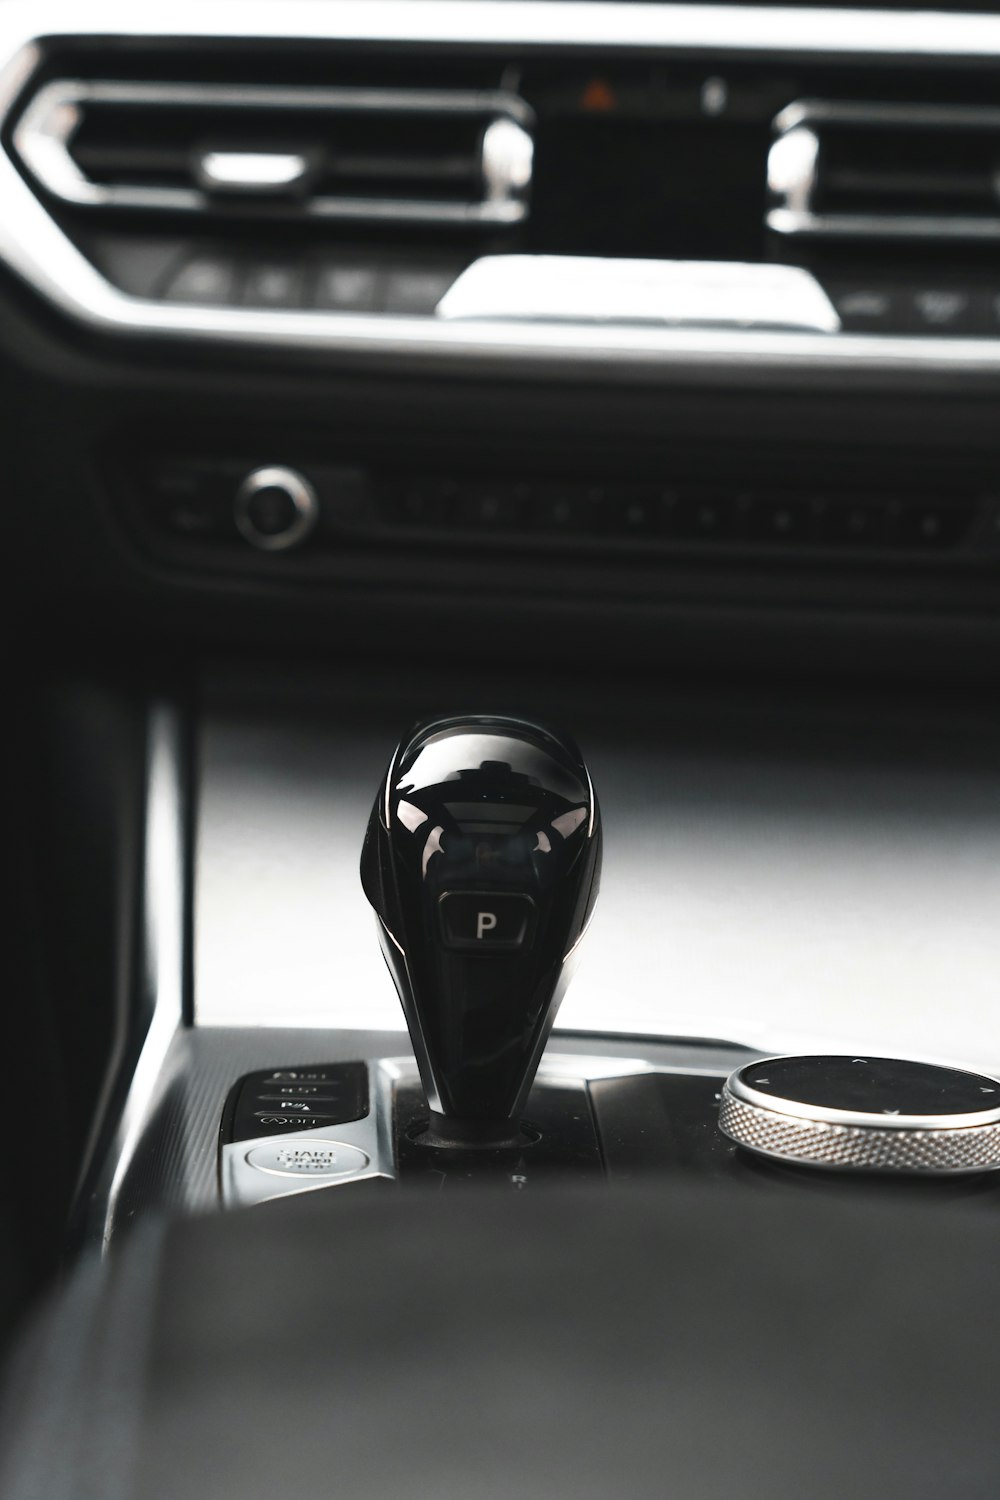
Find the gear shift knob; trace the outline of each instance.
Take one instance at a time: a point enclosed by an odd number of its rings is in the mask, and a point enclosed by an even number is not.
[[[598,893],[601,862],[601,817],[587,769],[574,743],[533,723],[500,717],[466,716],[439,720],[419,727],[395,752],[371,813],[361,863],[363,889],[377,914],[382,947],[399,992],[431,1112],[430,1145],[500,1145],[519,1139],[521,1111],[570,975],[571,958],[588,924]]]

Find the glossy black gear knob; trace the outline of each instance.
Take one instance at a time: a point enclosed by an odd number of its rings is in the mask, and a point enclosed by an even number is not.
[[[424,724],[394,753],[371,815],[361,861],[362,886],[377,915],[381,943],[401,999],[434,1123],[445,1119],[490,1131],[517,1122],[571,972],[571,959],[588,924],[598,893],[601,863],[601,820],[589,773],[578,749],[569,739],[532,723],[502,717],[464,716]]]

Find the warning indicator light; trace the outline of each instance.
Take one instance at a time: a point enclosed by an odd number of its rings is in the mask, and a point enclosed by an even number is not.
[[[610,112],[615,110],[617,106],[617,100],[611,87],[603,78],[593,78],[586,86],[582,93],[580,101],[581,107],[584,111],[593,112]]]

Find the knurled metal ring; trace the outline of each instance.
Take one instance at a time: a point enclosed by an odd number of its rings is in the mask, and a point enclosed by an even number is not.
[[[852,1123],[837,1123],[828,1117],[836,1111],[824,1110],[828,1118],[820,1120],[783,1112],[777,1099],[773,1106],[735,1096],[741,1084],[738,1069],[725,1084],[721,1099],[719,1125],[726,1137],[748,1150],[780,1162],[839,1170],[935,1175],[955,1175],[1000,1169],[1000,1110],[976,1124],[950,1125],[945,1116],[939,1126],[923,1122],[920,1127],[907,1128],[894,1121],[882,1123],[872,1118]]]

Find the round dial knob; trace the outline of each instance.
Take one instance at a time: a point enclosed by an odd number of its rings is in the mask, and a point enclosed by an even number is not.
[[[1000,1169],[1000,1083],[994,1078],[945,1067],[889,1058],[817,1055],[768,1058],[739,1068],[729,1077],[722,1094],[719,1125],[724,1134],[744,1148],[780,1162],[830,1169],[930,1175],[951,1175]]]
[[[235,497],[234,518],[236,526],[243,538],[259,550],[268,551],[288,550],[302,543],[315,527],[319,516],[319,504],[315,490],[304,476],[292,469],[280,466],[267,466],[253,470],[241,483]]]

